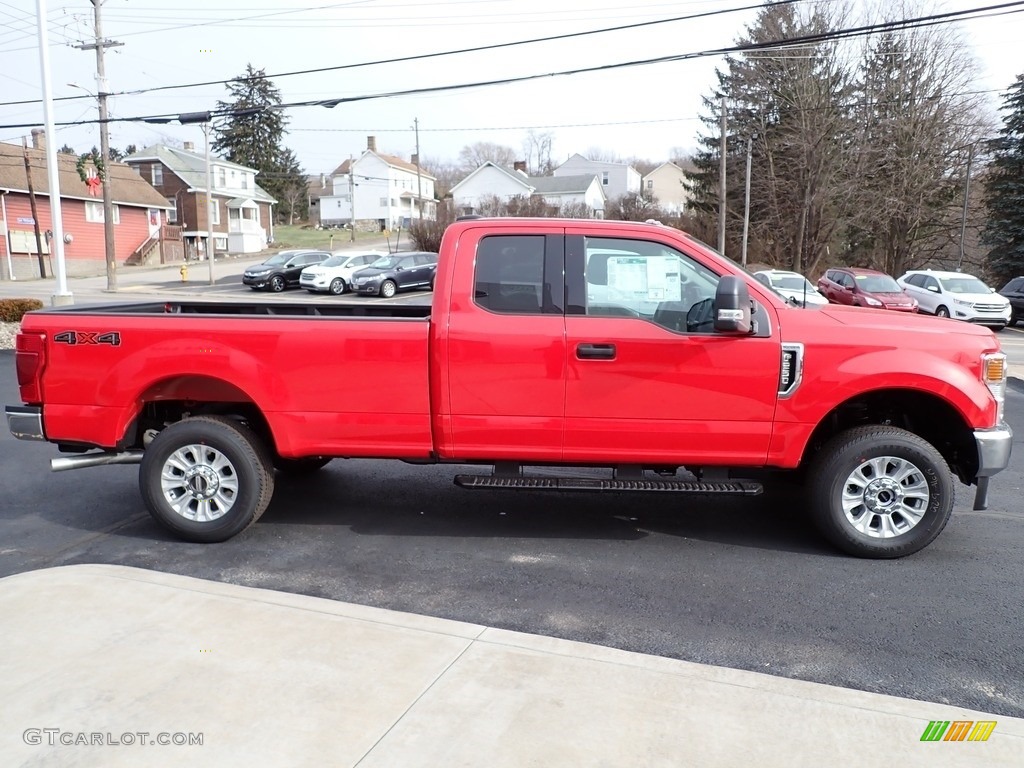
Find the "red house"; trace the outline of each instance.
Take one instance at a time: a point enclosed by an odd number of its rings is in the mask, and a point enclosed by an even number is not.
[[[23,146],[0,142],[0,280],[41,277],[28,180],[30,172],[41,236],[45,277],[53,276],[53,256],[49,236],[52,230],[47,164],[42,131],[33,131],[33,148],[27,149],[30,170],[26,171]],[[107,162],[114,206],[115,251],[117,263],[183,260],[180,228],[167,225],[166,212],[170,207],[166,199],[125,163]],[[83,182],[77,168],[78,159],[75,155],[57,154],[66,270],[69,276],[101,274],[105,271],[104,219],[101,187]],[[84,168],[93,168],[90,161]]]

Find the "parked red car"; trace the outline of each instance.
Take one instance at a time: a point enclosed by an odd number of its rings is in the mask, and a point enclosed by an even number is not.
[[[857,268],[834,268],[829,270],[818,280],[817,288],[832,303],[918,313],[918,302],[907,294],[894,278],[880,271]]]

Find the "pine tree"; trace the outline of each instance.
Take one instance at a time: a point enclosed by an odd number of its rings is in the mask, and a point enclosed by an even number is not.
[[[229,82],[227,86],[232,98],[230,102],[217,101],[217,111],[225,113],[214,121],[213,130],[215,137],[212,148],[228,160],[258,170],[257,183],[280,203],[286,203],[290,196],[293,202],[291,206],[281,205],[278,209],[278,217],[284,215],[286,209],[293,211],[295,207],[294,187],[305,184],[302,170],[293,153],[282,146],[287,120],[284,112],[278,108],[282,102],[280,92],[265,75],[265,71],[248,64],[244,74]]]
[[[989,143],[993,158],[988,170],[985,185],[988,220],[982,234],[982,242],[990,247],[988,258],[990,270],[1004,280],[1024,274],[1024,74],[1017,76],[1015,83],[1007,90],[1003,103],[1006,114],[1000,135]]]

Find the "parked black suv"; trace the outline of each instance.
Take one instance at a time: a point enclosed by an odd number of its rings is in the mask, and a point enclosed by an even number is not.
[[[288,287],[298,287],[302,270],[307,267],[320,264],[332,255],[330,252],[306,249],[284,250],[272,256],[262,263],[248,268],[243,273],[242,282],[254,290],[268,289],[278,293]]]
[[[396,292],[420,287],[433,288],[439,254],[431,252],[412,252],[410,253],[395,253],[381,258],[369,266],[355,272],[352,277],[352,287],[355,292],[362,294],[373,294],[388,298],[394,296]]]
[[[999,293],[1010,301],[1012,313],[1009,323],[1010,326],[1014,326],[1019,321],[1024,320],[1024,276],[1011,279],[999,292]]]

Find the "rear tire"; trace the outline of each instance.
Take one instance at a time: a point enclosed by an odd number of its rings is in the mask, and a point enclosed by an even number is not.
[[[145,451],[140,467],[139,480],[141,493],[148,510],[157,522],[186,541],[205,543],[226,541],[254,524],[267,508],[273,493],[274,481],[270,453],[257,435],[245,425],[231,418],[215,416],[201,416],[187,419],[171,425],[160,432]]]
[[[887,426],[874,425],[854,428],[835,436],[818,452],[809,469],[808,496],[815,525],[831,543],[846,553],[860,557],[887,559],[901,557],[921,550],[939,535],[950,519],[954,500],[953,480],[946,461],[931,444],[909,431]]]
[[[393,297],[397,291],[397,286],[393,280],[386,280],[381,284],[380,291],[380,296],[387,298]]]

